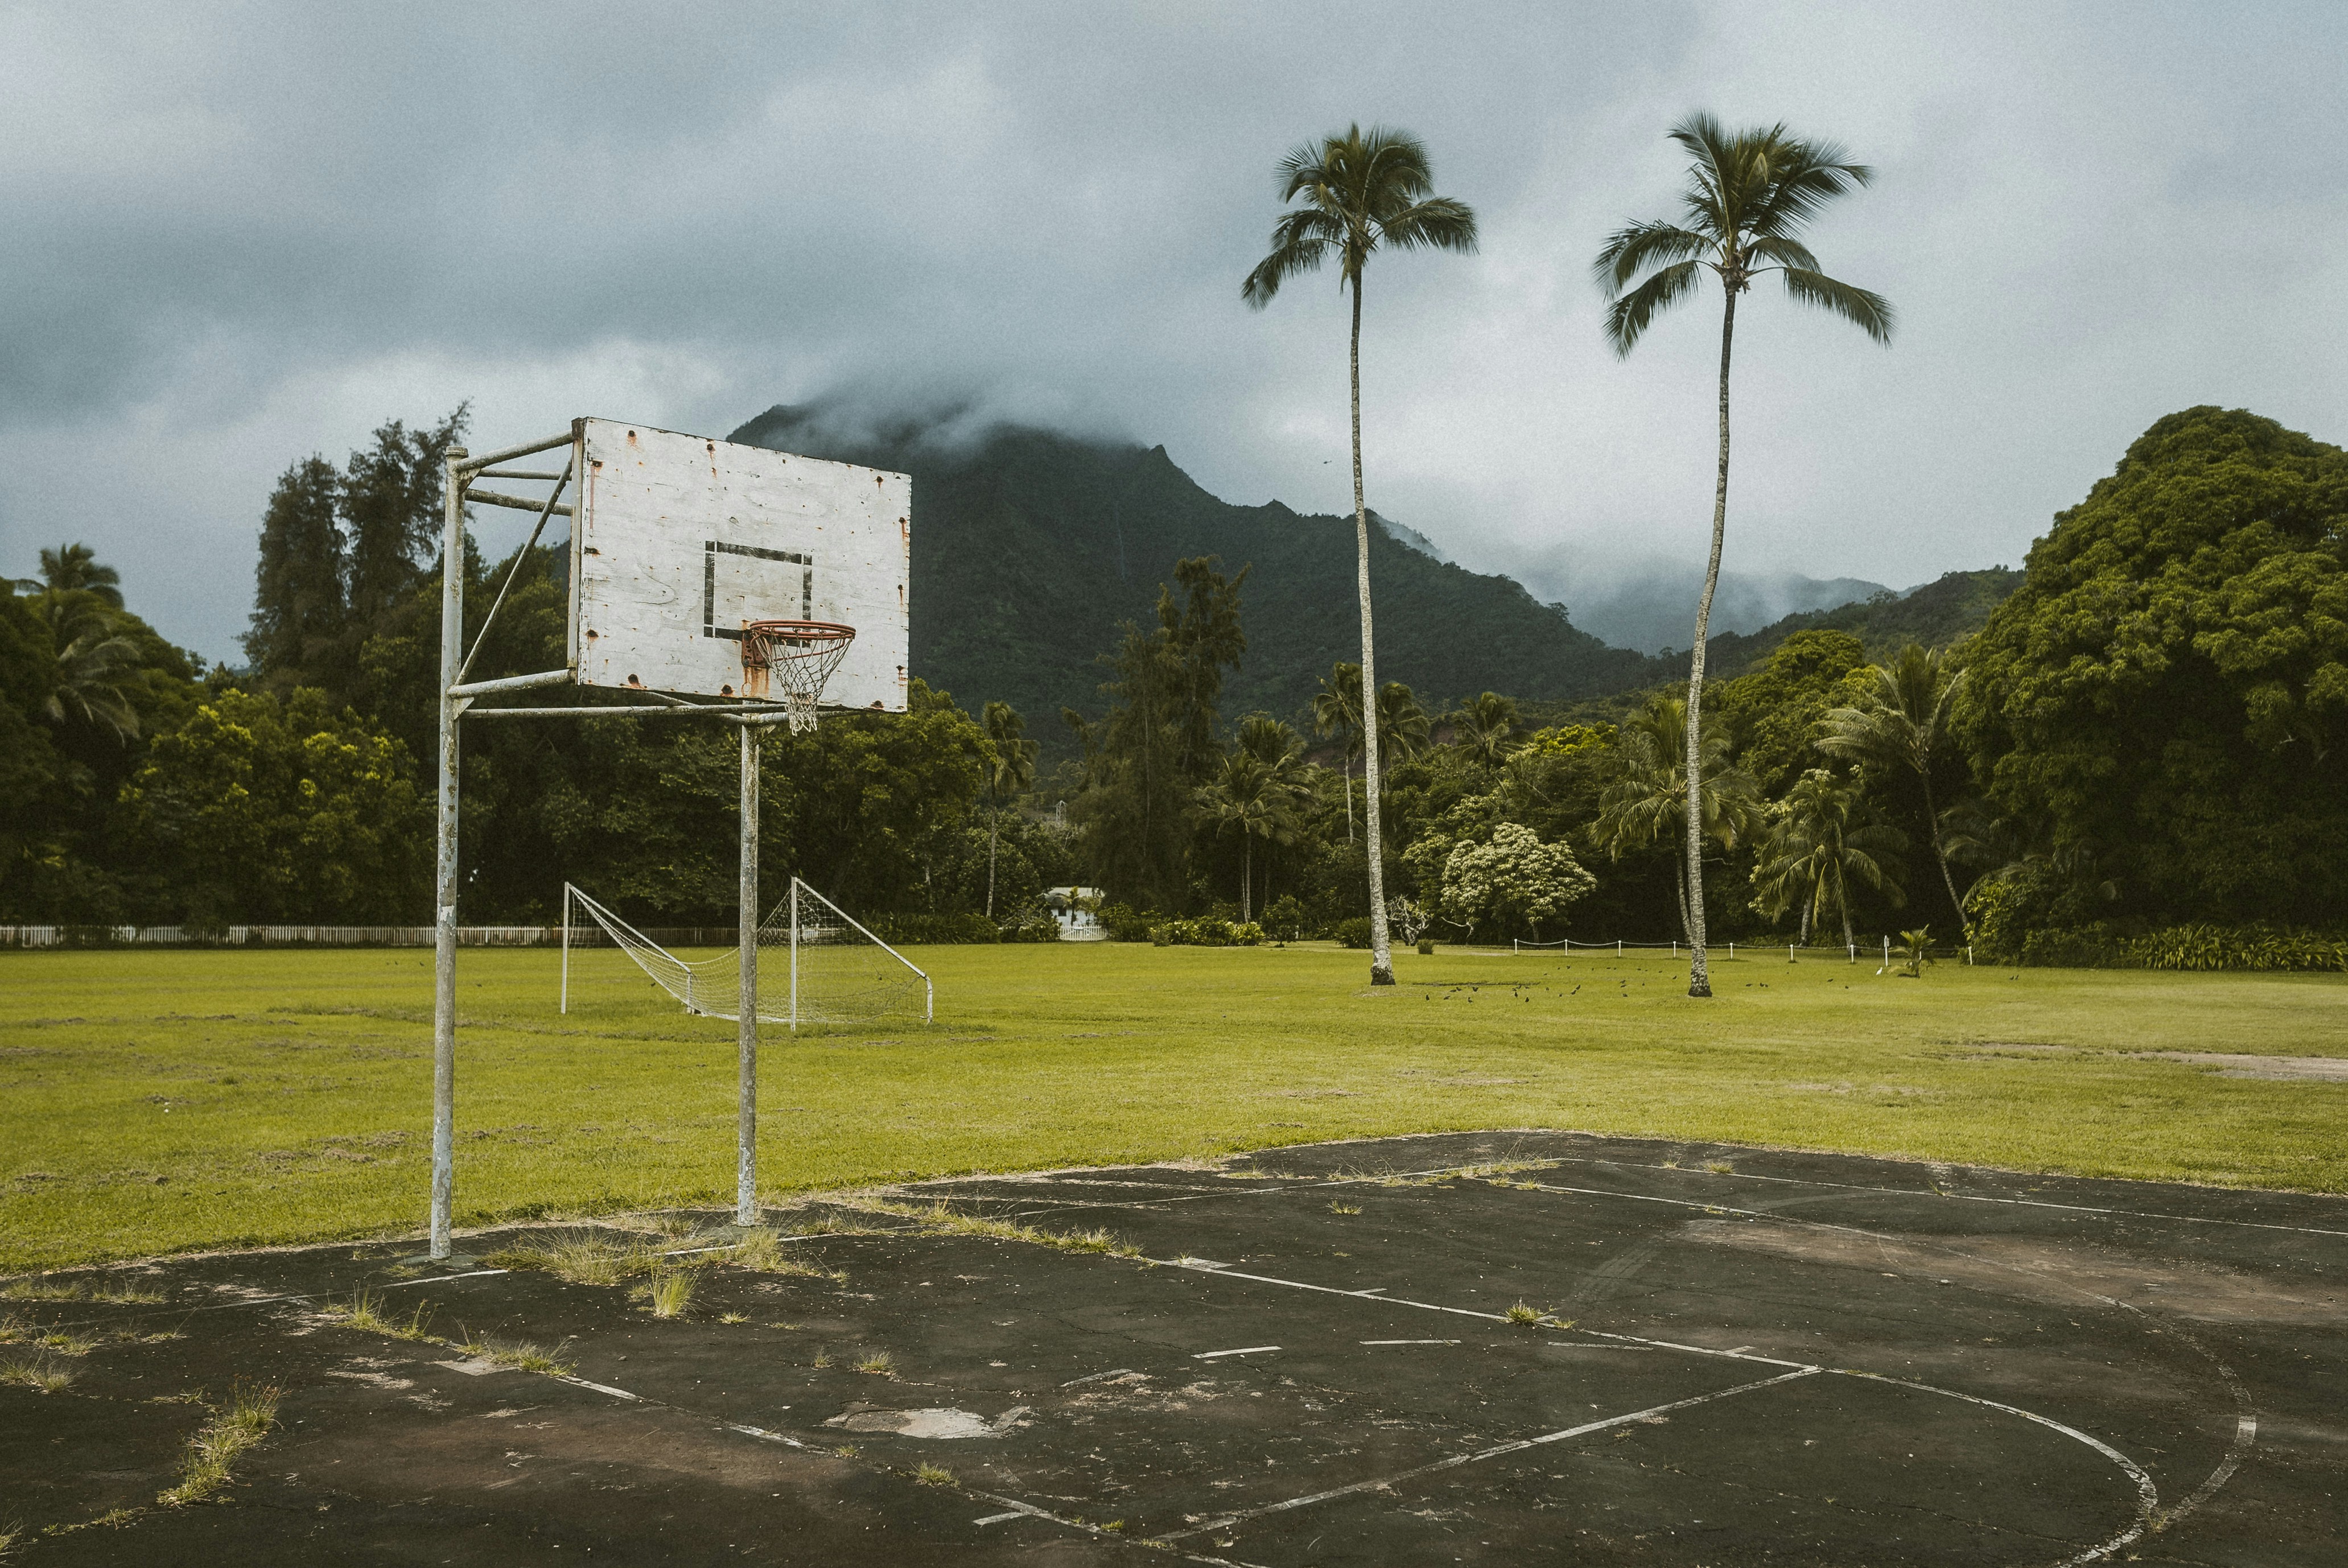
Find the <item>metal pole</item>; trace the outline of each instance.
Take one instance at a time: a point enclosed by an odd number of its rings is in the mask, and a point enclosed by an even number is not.
[[[458,773],[460,699],[451,695],[463,661],[464,495],[459,468],[468,452],[453,446],[445,459],[443,574],[437,843],[435,998],[431,1195],[429,1223],[429,1256],[446,1260],[451,1254],[456,1029],[456,935],[458,885]]]
[[[736,1225],[747,1227],[759,1223],[756,1164],[758,1018],[757,1000],[759,734],[751,725],[742,723],[740,730],[740,843],[738,938],[740,949],[740,981],[737,1003],[738,1096]]]
[[[560,1012],[567,1015],[568,971],[570,948],[571,917],[571,885],[565,882],[562,905],[561,973]]]
[[[789,1026],[795,1033],[798,1020],[798,1014],[799,881],[794,874],[789,895],[789,916],[791,930],[789,950],[789,978],[790,990]]]

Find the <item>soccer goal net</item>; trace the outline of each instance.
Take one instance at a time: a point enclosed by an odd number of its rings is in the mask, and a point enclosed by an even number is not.
[[[865,1024],[893,1020],[932,1021],[934,991],[927,975],[819,892],[794,876],[788,893],[763,919],[757,933],[758,1018],[796,1029],[803,1024]],[[561,1009],[569,1011],[572,906],[586,913],[595,928],[691,1014],[731,1020],[740,1017],[741,953],[736,947],[699,960],[685,959],[664,948],[583,891],[565,883]]]

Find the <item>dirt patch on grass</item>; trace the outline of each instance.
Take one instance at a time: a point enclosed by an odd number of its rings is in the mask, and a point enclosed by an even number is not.
[[[2215,1068],[2217,1077],[2285,1081],[2348,1083],[2348,1057],[2259,1055],[2177,1051],[2130,1052],[2137,1058],[2163,1060]]]

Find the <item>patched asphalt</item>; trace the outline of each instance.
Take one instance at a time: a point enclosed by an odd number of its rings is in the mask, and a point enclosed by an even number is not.
[[[468,1265],[416,1272],[412,1242],[222,1255],[47,1277],[160,1291],[162,1305],[0,1302],[19,1327],[10,1358],[46,1331],[100,1338],[84,1355],[40,1354],[76,1377],[58,1392],[0,1386],[0,1516],[26,1563],[1054,1563],[1791,1564],[2338,1564],[2348,1553],[2348,1200],[2041,1176],[1846,1157],[1522,1131],[1309,1145],[1224,1163],[971,1177],[875,1194],[1066,1233],[1106,1227],[1142,1256],[1079,1252],[862,1215],[889,1234],[806,1235],[785,1250],[845,1281],[706,1268],[685,1317],[656,1320],[627,1289]],[[278,1424],[214,1503],[159,1506],[187,1440],[237,1382],[279,1388]],[[364,1288],[401,1316],[422,1303],[437,1333],[558,1347],[571,1377],[483,1368],[453,1348],[352,1329],[321,1309]],[[548,1235],[533,1226],[462,1238],[471,1258]],[[771,1214],[785,1234],[845,1211],[821,1203]]]

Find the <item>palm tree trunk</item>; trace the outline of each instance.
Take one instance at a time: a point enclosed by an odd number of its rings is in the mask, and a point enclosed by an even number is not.
[[[1675,871],[1674,878],[1675,891],[1683,923],[1683,932],[1693,943],[1693,930],[1689,919],[1689,904],[1684,873]]]
[[[1940,823],[1930,782],[1928,766],[1919,771],[1923,789],[1931,844],[1938,866],[1957,921],[1961,938],[1969,941],[1969,928],[1961,900],[1956,893],[1943,845]]]
[[[1855,938],[1852,930],[1848,898],[1847,881],[1838,867],[1836,876],[1837,902],[1840,913],[1846,949],[1855,949]]]
[[[989,870],[986,907],[987,917],[991,921],[994,916],[996,856],[996,838],[999,826],[999,808],[990,814]]]
[[[1799,923],[1799,945],[1806,948],[1809,945],[1809,938],[1812,910],[1811,900],[1805,899],[1802,906]]]
[[[1708,563],[1695,624],[1686,708],[1686,850],[1692,958],[1688,994],[1692,997],[1710,998],[1703,902],[1701,774],[1701,703],[1709,617],[1715,592],[1723,549],[1730,456],[1730,369],[1735,293],[1725,290],[1718,396],[1718,459],[1715,511]]]
[[[1252,888],[1251,848],[1252,835],[1243,828],[1243,865],[1241,910],[1241,923],[1246,924],[1250,920],[1251,906],[1250,900]]]
[[[1350,755],[1343,759],[1343,773],[1346,810],[1349,845],[1354,841],[1354,829],[1352,759]]]
[[[1357,575],[1362,635],[1362,719],[1365,744],[1365,825],[1372,947],[1372,985],[1394,985],[1383,884],[1380,796],[1380,762],[1369,563],[1369,539],[1364,491],[1359,350],[1362,311],[1362,273],[1357,269],[1353,279],[1353,309],[1350,353],[1353,476],[1357,523]]]

